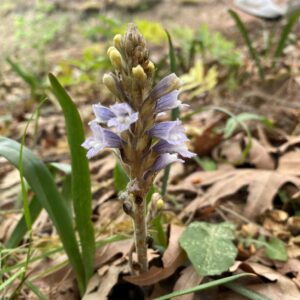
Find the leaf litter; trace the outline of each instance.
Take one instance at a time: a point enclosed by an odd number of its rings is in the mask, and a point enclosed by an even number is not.
[[[240,247],[237,255],[238,268],[228,270],[233,273],[245,271],[258,275],[256,279],[240,280],[241,284],[273,299],[283,299],[292,300],[300,298],[299,291],[300,283],[299,260],[300,256],[299,225],[299,217],[292,215],[294,207],[299,207],[300,167],[300,137],[283,132],[276,137],[263,129],[252,140],[252,147],[245,161],[240,164],[240,158],[248,141],[241,132],[224,142],[222,134],[218,130],[227,118],[221,114],[210,113],[204,116],[204,126],[197,117],[188,122],[187,131],[192,137],[192,146],[198,154],[212,156],[217,163],[217,171],[204,172],[195,164],[191,163],[185,168],[172,168],[171,185],[168,191],[183,208],[179,210],[174,209],[173,201],[166,202],[166,210],[174,210],[180,218],[174,216],[170,218],[168,247],[160,254],[156,251],[150,251],[151,265],[149,272],[139,277],[129,275],[128,262],[128,254],[132,245],[130,240],[115,241],[99,249],[96,257],[95,276],[91,279],[85,299],[106,299],[119,282],[130,282],[138,286],[154,286],[157,296],[173,291],[192,287],[207,280],[198,275],[194,267],[187,264],[186,254],[179,245],[180,236],[186,227],[183,222],[188,215],[190,221],[197,221],[196,210],[201,212],[200,221],[219,221],[218,208],[228,202],[237,200],[243,203],[234,211],[245,218],[241,223],[245,225],[254,224],[255,228],[244,230],[247,236],[252,236],[254,240],[261,234],[266,235],[266,241],[271,242],[273,236],[283,241],[289,259],[285,262],[266,258],[255,243],[244,249],[246,254],[244,258]],[[122,215],[120,203],[111,178],[115,163],[113,158],[106,153],[90,164],[93,184],[93,208],[97,238],[101,239],[111,234],[130,234],[132,230],[131,222]],[[57,266],[59,270],[42,275],[34,281],[44,293],[55,299],[75,299],[79,296],[74,283],[74,276],[68,267],[59,267],[66,257],[60,253],[43,260],[39,260],[30,266],[30,277],[42,271]],[[68,151],[62,118],[54,111],[41,117],[40,125],[42,129],[36,151],[47,161],[58,161],[68,163]],[[21,214],[12,210],[19,191],[16,184],[18,177],[16,171],[1,161],[0,190],[1,195],[0,240],[5,242]],[[35,224],[34,231],[34,245],[37,255],[60,245],[56,233],[46,215],[42,214]],[[76,91],[80,98],[78,103],[85,119],[89,119],[90,113],[85,97],[88,92],[86,87],[84,91]],[[243,299],[224,287],[217,290],[217,297],[224,299]],[[24,126],[24,120],[4,130],[18,139]],[[18,253],[13,257],[12,264],[22,261],[24,256]],[[191,294],[175,298],[179,300],[191,300],[195,295]],[[239,245],[240,227],[237,227],[235,244]],[[35,299],[32,293],[25,295],[26,299]],[[32,139],[33,129],[30,130],[28,143]],[[242,256],[246,261],[239,262]],[[21,120],[27,118],[20,115]]]

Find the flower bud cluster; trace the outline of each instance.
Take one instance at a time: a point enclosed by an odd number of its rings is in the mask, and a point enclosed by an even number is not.
[[[187,149],[186,142],[187,138],[180,120],[172,121],[157,122],[157,116],[175,108],[185,107],[178,98],[179,94],[180,80],[175,74],[170,74],[164,78],[153,87],[153,78],[155,70],[154,64],[149,60],[149,56],[145,41],[134,25],[129,25],[129,29],[124,36],[116,35],[114,39],[114,46],[109,48],[107,52],[114,69],[114,73],[104,74],[103,83],[117,99],[117,103],[107,107],[97,104],[93,105],[93,111],[95,115],[95,119],[89,123],[93,135],[86,140],[82,145],[87,150],[87,157],[92,158],[105,148],[114,148],[131,180],[131,192],[143,198],[148,190],[158,172],[169,164],[175,162],[185,162],[178,156],[189,158],[195,155]]]

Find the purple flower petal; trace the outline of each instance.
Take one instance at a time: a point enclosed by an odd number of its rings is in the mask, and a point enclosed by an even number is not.
[[[156,124],[151,128],[149,132],[150,136],[162,139],[173,145],[179,145],[183,143],[188,140],[184,132],[184,128],[182,126],[180,120],[175,120],[177,121],[171,121],[161,122],[157,124]]]
[[[119,103],[114,105],[113,104],[110,108],[110,109],[115,116],[108,121],[107,124],[110,127],[115,127],[117,132],[122,132],[128,129],[129,129],[130,125],[136,122],[138,118],[138,113],[133,111],[131,107],[126,103]]]
[[[177,77],[175,73],[173,73],[163,78],[153,89],[150,96],[154,99],[156,99],[160,98],[165,95],[180,87],[181,83],[179,78]]]
[[[186,144],[174,145],[171,144],[164,140],[160,140],[157,144],[155,144],[153,148],[156,152],[160,154],[167,153],[177,153],[183,157],[191,158],[192,157],[196,156],[196,154],[192,152],[188,151]]]
[[[108,108],[99,104],[96,104],[92,105],[93,110],[96,117],[95,121],[99,123],[107,123],[111,118],[115,117],[115,114]]]
[[[179,159],[177,154],[173,154],[165,153],[166,154],[161,154],[156,160],[150,170],[150,172],[157,172],[165,167],[170,164],[175,162],[179,162],[183,163],[185,162],[181,159]]]
[[[156,114],[169,110],[179,107],[180,108],[184,107],[188,107],[190,105],[185,104],[181,104],[183,103],[179,100],[178,101],[179,90],[175,90],[163,96],[159,99],[157,101],[155,111]]]
[[[94,136],[87,138],[81,146],[88,150],[87,154],[87,158],[89,159],[93,157],[99,153],[99,152],[105,148],[120,148],[122,144],[122,139],[116,134],[108,130],[103,128],[94,121],[90,123],[90,127]]]

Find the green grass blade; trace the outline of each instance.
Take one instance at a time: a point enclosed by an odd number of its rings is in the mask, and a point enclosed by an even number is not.
[[[155,300],[165,300],[180,296],[197,292],[205,290],[211,288],[231,282],[245,276],[253,276],[253,274],[247,273],[244,273],[236,275],[216,280],[203,284],[201,284],[192,288],[187,289],[174,292],[164,296],[154,299]]]
[[[25,272],[25,268],[22,268],[18,271],[8,279],[1,284],[0,287],[0,291],[1,291],[7,287],[7,286],[11,285],[14,280],[15,280]]]
[[[241,33],[244,40],[248,48],[250,55],[255,62],[256,65],[260,76],[261,80],[264,80],[264,72],[261,63],[260,58],[257,52],[253,46],[250,38],[246,28],[244,24],[237,13],[234,11],[230,9],[228,11],[230,15],[233,19],[235,21],[236,25]]]
[[[243,296],[251,300],[271,300],[271,299],[263,295],[253,291],[249,289],[234,283],[228,283],[224,285],[226,286],[226,287],[232,290],[238,294]]]
[[[23,81],[27,83],[29,85],[32,92],[33,94],[37,88],[38,84],[37,79],[31,74],[26,71],[17,63],[10,58],[9,57],[5,59],[15,73],[20,77],[21,77]]]
[[[95,250],[95,241],[93,225],[91,220],[92,214],[92,203],[91,188],[90,175],[88,163],[86,156],[86,152],[81,145],[85,140],[83,125],[79,114],[75,104],[55,77],[55,76],[49,73],[49,79],[54,93],[63,111],[66,125],[68,141],[71,153],[72,177],[72,192],[73,204],[75,215],[75,220],[81,243],[82,253],[82,259],[84,266],[86,279],[86,283],[93,273]]]
[[[168,31],[166,29],[165,31],[167,35],[169,48],[170,72],[171,71],[172,73],[176,73],[177,69],[176,58],[175,53],[175,49],[174,49],[171,37]],[[171,165],[168,165],[165,169],[164,174],[162,180],[162,184],[161,195],[163,196],[166,194],[168,181],[170,172]],[[178,119],[180,115],[180,113],[179,108],[176,108],[171,111],[171,119],[174,120]]]
[[[281,56],[286,45],[286,44],[289,34],[294,26],[298,20],[300,16],[300,11],[299,11],[295,13],[290,17],[288,22],[283,29],[281,35],[276,49],[274,54],[273,61],[273,68],[277,59]]]
[[[22,216],[22,217],[17,224],[9,238],[5,245],[8,248],[13,248],[17,247],[22,240],[27,231],[26,221],[25,220],[25,216]],[[29,207],[30,217],[33,224],[39,215],[42,209],[42,207],[39,200],[38,200],[36,196],[34,196],[29,204]]]
[[[23,159],[24,177],[36,195],[42,207],[46,209],[53,223],[56,228],[77,278],[81,292],[83,292],[85,288],[85,281],[84,270],[77,242],[73,228],[72,220],[69,216],[68,210],[61,196],[49,171],[43,162],[38,159],[30,150],[24,147],[23,154]],[[4,156],[9,161],[16,167],[18,167],[20,148],[20,144],[15,141],[4,137],[0,137],[0,156]]]
[[[30,281],[28,280],[26,280],[25,283],[28,288],[37,296],[38,300],[47,300],[48,298],[41,292],[39,288]]]

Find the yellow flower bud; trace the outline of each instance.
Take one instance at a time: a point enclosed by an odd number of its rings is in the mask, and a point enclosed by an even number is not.
[[[115,49],[111,49],[108,54],[111,62],[114,67],[118,69],[121,69],[122,65],[122,58],[120,53],[117,49],[113,47]]]
[[[111,51],[116,49],[116,48],[112,46],[110,47],[109,47],[107,51],[107,55],[110,56],[110,53]]]
[[[116,34],[113,39],[114,45],[116,48],[119,48],[122,38],[122,35],[120,34]]]
[[[155,67],[152,61],[149,61],[148,65],[147,66],[147,67],[150,72],[153,72],[155,69]]]
[[[118,95],[118,91],[117,90],[115,81],[113,77],[109,74],[104,74],[103,79],[103,83],[114,95]]]
[[[163,199],[159,198],[161,199],[157,200],[156,205],[157,210],[161,210],[164,206],[164,202]]]
[[[139,81],[144,82],[147,78],[147,77],[142,66],[138,65],[137,66],[132,68],[132,73],[136,80],[137,79]]]

